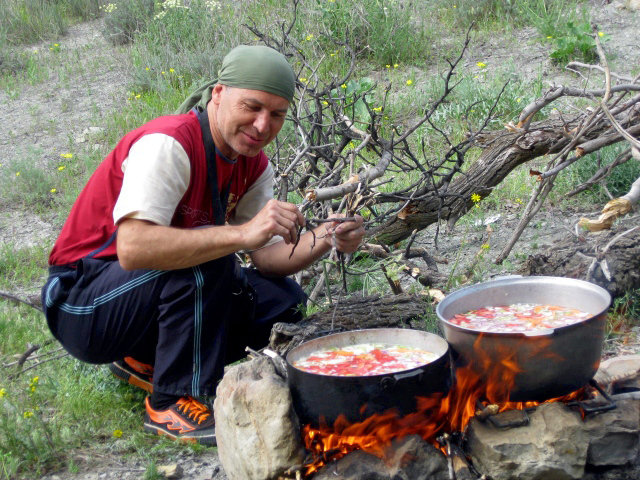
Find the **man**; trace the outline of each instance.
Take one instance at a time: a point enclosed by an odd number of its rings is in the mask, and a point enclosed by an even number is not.
[[[217,83],[203,92],[203,98],[186,114],[160,117],[127,134],[101,164],[78,197],[50,255],[50,276],[43,289],[43,303],[50,331],[73,356],[90,363],[109,363],[113,374],[152,393],[145,400],[145,430],[177,439],[215,445],[215,429],[212,411],[196,397],[213,395],[225,363],[242,357],[244,346],[261,347],[266,343],[272,324],[278,321],[296,321],[301,317],[297,308],[306,299],[300,287],[286,276],[307,267],[334,246],[347,254],[356,250],[364,235],[363,221],[324,224],[303,236],[290,259],[292,247],[305,220],[295,205],[271,199],[273,171],[262,148],[273,140],[282,127],[296,86],[293,72],[283,55],[267,47],[239,46],[224,58]],[[234,253],[248,251],[257,270],[239,269]]]

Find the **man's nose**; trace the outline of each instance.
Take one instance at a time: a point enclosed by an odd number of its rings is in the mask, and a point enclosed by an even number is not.
[[[269,127],[269,123],[270,117],[268,112],[261,111],[257,114],[253,124],[257,131],[262,134],[268,132]]]

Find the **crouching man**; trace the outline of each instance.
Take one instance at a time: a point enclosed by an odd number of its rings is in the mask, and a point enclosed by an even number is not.
[[[299,305],[306,301],[300,286],[286,276],[311,265],[334,245],[342,252],[354,252],[364,236],[363,222],[327,223],[315,229],[316,243],[310,231],[302,235],[293,256],[289,257],[304,217],[295,205],[272,199],[273,169],[262,149],[274,139],[283,125],[295,88],[294,73],[283,55],[264,46],[238,46],[224,58],[217,81],[203,90],[188,113],[159,117],[128,133],[102,162],[79,195],[50,255],[50,274],[42,293],[47,322],[53,334],[73,356],[88,363],[109,363],[114,375],[148,391],[144,429],[177,439],[215,445],[215,426],[211,409],[197,399],[214,394],[225,364],[244,356],[244,347],[260,348],[265,345],[274,322],[294,322],[300,318]],[[233,255],[240,251],[249,252],[255,269],[240,268]]]

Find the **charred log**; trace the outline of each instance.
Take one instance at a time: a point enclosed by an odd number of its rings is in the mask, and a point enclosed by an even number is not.
[[[627,291],[640,288],[640,216],[636,216],[619,221],[612,229],[594,233],[582,232],[577,236],[566,238],[553,244],[543,252],[529,257],[526,262],[521,273],[528,275],[549,275],[588,280],[605,288],[614,296],[621,296]]]
[[[335,306],[326,311],[313,314],[296,324],[284,323],[278,323],[273,326],[271,333],[269,348],[283,355],[293,348],[304,342],[327,334],[358,329],[392,327],[409,327],[410,321],[425,314],[426,308],[426,300],[418,296],[402,294],[393,296],[379,297],[352,297],[344,299]]]

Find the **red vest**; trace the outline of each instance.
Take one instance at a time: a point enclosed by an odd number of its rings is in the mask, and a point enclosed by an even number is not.
[[[187,228],[214,224],[210,190],[207,184],[207,171],[205,151],[198,119],[193,111],[187,114],[159,117],[128,133],[98,167],[76,200],[50,255],[49,265],[64,265],[72,263],[88,255],[98,258],[117,259],[115,235],[117,229],[113,221],[113,210],[119,195],[123,181],[122,162],[127,158],[131,146],[145,134],[162,133],[175,138],[185,150],[190,161],[190,182],[187,190],[177,206],[171,222],[171,226]],[[231,178],[230,194],[227,209],[227,219],[233,211],[238,201],[267,168],[268,159],[262,151],[255,157],[238,156],[236,163],[230,163],[217,155],[218,188],[221,192]]]

